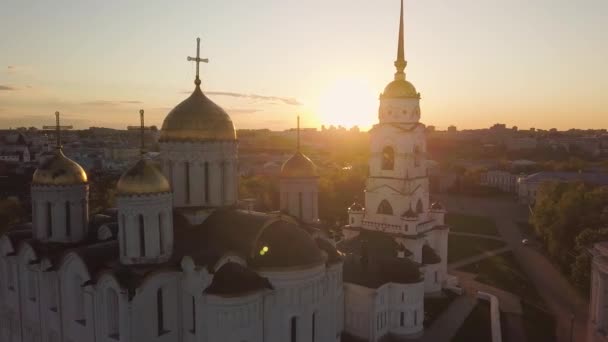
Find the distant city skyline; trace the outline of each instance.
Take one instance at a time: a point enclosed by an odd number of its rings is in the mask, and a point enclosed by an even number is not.
[[[195,65],[185,59],[196,54],[196,37],[201,37],[201,55],[211,61],[200,66],[204,92],[230,114],[237,129],[263,128],[280,129],[295,127],[296,114],[302,115],[302,127],[338,125],[368,129],[377,119],[378,95],[393,77],[396,52],[399,0],[377,2],[336,0],[242,2],[236,0],[184,1],[177,4],[158,1],[77,1],[33,2],[10,0],[3,2],[0,21],[0,128],[52,124],[55,110],[62,112],[65,123],[80,128],[99,126],[123,129],[138,122],[138,108],[145,108],[148,124],[160,126],[166,114],[192,91]],[[608,2],[603,0],[567,1],[478,1],[405,1],[405,52],[407,61],[406,76],[422,95],[422,123],[444,129],[453,124],[460,129],[488,127],[497,122],[522,128],[608,128],[608,67],[607,24]]]

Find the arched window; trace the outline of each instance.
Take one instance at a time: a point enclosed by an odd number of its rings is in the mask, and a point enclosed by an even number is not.
[[[119,308],[118,295],[114,289],[108,288],[106,291],[106,314],[107,332],[107,336],[117,340],[119,339],[119,321],[120,315]]]
[[[122,238],[122,254],[125,256],[127,256],[127,245],[126,228],[127,230],[126,223],[126,218],[124,214],[122,214],[121,217],[121,225],[119,228],[121,232]]]
[[[166,331],[165,332],[164,319],[164,305],[163,290],[164,289],[160,288],[157,291],[156,302],[157,300],[157,330],[158,336],[159,336],[163,335]]]
[[[416,212],[418,213],[422,213],[423,211],[424,210],[422,201],[419,199],[416,206]]]
[[[139,235],[140,255],[142,257],[146,255],[145,233],[144,222],[144,218],[142,214],[140,214],[139,216],[138,214],[139,231]]]
[[[394,168],[394,151],[392,147],[388,146],[383,149],[382,154],[382,170],[393,170]]]
[[[419,146],[415,145],[414,148],[414,166],[416,167],[420,166],[420,150]]]
[[[71,209],[69,201],[66,201],[65,204],[65,210],[66,230],[66,236],[69,237],[71,236]]]
[[[159,213],[158,218],[158,224],[159,244],[159,250],[161,255],[165,254],[164,247],[164,235],[163,233],[164,229],[163,224],[164,226],[164,215],[163,213]]]
[[[222,161],[220,164],[220,203],[223,204],[225,200],[225,190],[226,186],[225,181],[225,171],[226,167],[225,162]]]
[[[312,329],[311,333],[312,337],[311,341],[314,342],[316,342],[316,312],[313,312],[312,316],[312,320],[311,325],[312,323]]]
[[[30,301],[35,302],[36,300],[37,286],[37,282],[36,273],[29,270],[28,275],[28,297]]]
[[[58,308],[57,292],[58,290],[57,285],[58,287],[58,283],[57,276],[50,272],[47,275],[47,286],[46,286],[48,293],[48,300],[49,310],[54,311],[52,312],[57,312]]]
[[[84,292],[82,287],[83,283],[83,279],[79,275],[75,275],[72,280],[72,292],[70,295],[71,300],[73,304],[72,308],[73,320],[83,325],[86,325],[85,313],[84,302]]]
[[[190,202],[190,166],[189,162],[185,162],[184,164],[185,174],[185,200],[186,204],[189,204]]]
[[[192,334],[196,334],[196,304],[195,297],[193,296],[191,296],[191,327],[190,331]]]
[[[298,217],[301,219],[303,219],[302,215],[303,213],[303,205],[302,192],[299,192],[298,195]]]
[[[393,215],[393,211],[392,207],[388,201],[386,200],[382,200],[378,207],[377,213],[380,214],[389,215]]]
[[[290,321],[290,342],[297,342],[297,317],[292,317]]]
[[[209,201],[209,164],[210,163],[206,162],[204,164],[204,190],[205,202],[208,203]]]
[[[47,202],[46,205],[46,221],[47,237],[51,237],[52,235],[52,206],[51,202]]]

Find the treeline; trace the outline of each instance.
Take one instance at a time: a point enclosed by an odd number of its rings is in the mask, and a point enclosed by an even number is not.
[[[594,187],[580,183],[546,183],[541,186],[530,221],[551,259],[561,267],[564,273],[568,275],[574,284],[584,292],[588,292],[590,283],[590,266],[591,258],[588,249],[593,243],[608,240],[608,187]]]

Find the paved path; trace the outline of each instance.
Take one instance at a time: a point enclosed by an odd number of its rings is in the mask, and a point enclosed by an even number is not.
[[[499,233],[512,249],[516,259],[535,286],[550,310],[555,314],[557,322],[556,340],[566,342],[570,341],[571,318],[574,313],[574,341],[586,341],[586,326],[588,311],[588,302],[570,284],[567,280],[541,252],[521,244],[522,236],[515,222],[521,220],[526,220],[528,214],[526,208],[519,205],[510,199],[475,198],[458,196],[442,196],[441,200],[450,212],[459,212],[483,216],[489,216],[495,219]]]
[[[463,295],[456,298],[450,305],[433,323],[429,328],[425,330],[424,334],[421,338],[414,340],[421,342],[449,342],[456,334],[459,329],[471,312],[478,300],[468,295]]]
[[[492,235],[478,234],[474,233],[458,232],[450,231],[449,233],[450,235],[461,236],[465,236],[472,237],[489,239],[493,240],[504,241],[503,237]]]
[[[507,251],[511,250],[511,247],[507,246],[495,250],[485,251],[480,254],[460,260],[449,264],[447,269],[450,271],[484,259],[489,257],[503,253]]]

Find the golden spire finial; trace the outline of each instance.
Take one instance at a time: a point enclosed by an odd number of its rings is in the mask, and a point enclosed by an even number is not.
[[[397,59],[394,63],[397,70],[395,74],[395,80],[405,80],[405,75],[404,70],[407,64],[404,57],[404,42],[403,7],[403,0],[401,0],[400,17],[398,45]]]
[[[201,83],[199,75],[199,66],[200,62],[208,63],[210,61],[209,60],[205,58],[205,59],[200,58],[200,38],[201,37],[197,38],[197,52],[196,57],[192,57],[188,56],[187,59],[189,61],[195,61],[196,63],[196,72],[195,85],[199,87]]]

